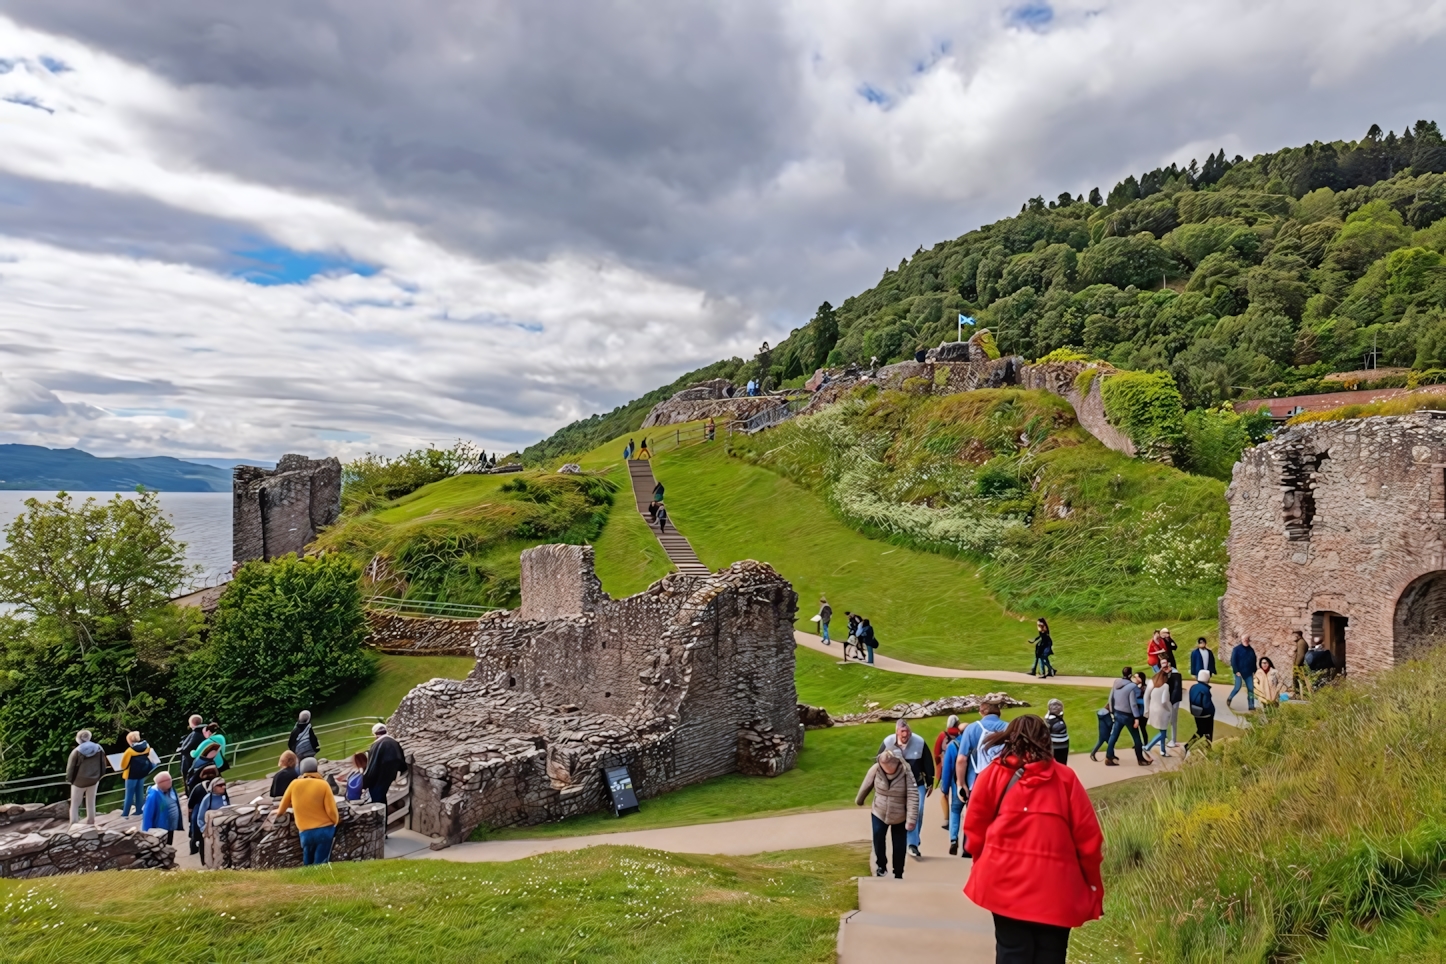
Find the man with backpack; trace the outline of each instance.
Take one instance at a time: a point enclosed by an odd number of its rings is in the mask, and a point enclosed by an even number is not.
[[[923,738],[913,732],[907,721],[901,719],[896,722],[896,732],[881,743],[879,753],[891,751],[899,753],[913,772],[915,788],[918,798],[918,817],[912,830],[907,831],[908,854],[920,859],[923,857],[919,848],[921,841],[923,813],[927,796],[932,790],[935,778],[934,761]]]
[[[129,817],[132,809],[139,815],[143,806],[144,783],[153,766],[150,757],[150,747],[137,731],[131,731],[126,737],[128,746],[121,756],[119,768],[124,784],[124,791],[122,817]]]
[[[367,752],[368,762],[363,777],[362,785],[368,790],[372,802],[387,803],[387,792],[397,776],[407,772],[408,768],[404,752],[397,740],[387,734],[387,726],[381,722],[371,728],[376,740]]]
[[[190,731],[177,748],[183,779],[192,766],[193,753],[205,739],[203,728],[203,717],[198,714],[192,714],[189,719]]]
[[[1185,749],[1187,754],[1197,740],[1203,737],[1209,745],[1213,743],[1213,728],[1215,709],[1209,683],[1210,675],[1208,671],[1202,669],[1197,675],[1197,682],[1193,684],[1189,692],[1189,709],[1196,725],[1196,734],[1188,742]]]
[[[987,736],[1004,730],[1008,726],[999,716],[1001,708],[997,703],[985,701],[980,704],[980,719],[967,725],[955,741],[958,747],[954,761],[955,772],[954,776],[955,798],[951,800],[951,856],[956,852],[960,815],[967,803],[968,795],[980,773],[993,761],[1000,751],[998,746],[986,748],[984,744]],[[960,856],[970,857],[966,848]]]
[[[319,753],[319,742],[311,724],[311,714],[309,710],[302,710],[298,715],[298,721],[293,730],[288,741],[288,748],[297,755],[298,761],[317,757]]]
[[[874,651],[878,644],[870,619],[862,618],[857,633],[857,643],[865,647],[867,654],[867,663],[874,664]]]

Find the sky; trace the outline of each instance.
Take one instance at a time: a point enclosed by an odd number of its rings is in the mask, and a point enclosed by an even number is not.
[[[1446,54],[1446,2],[1270,0],[1042,2],[795,0],[740,2],[297,0],[6,0],[0,7],[0,441],[80,447],[96,454],[268,459],[287,451],[348,457],[468,439],[508,452],[722,357],[747,356],[809,320],[818,304],[861,292],[913,251],[1016,212],[1026,197],[1108,188],[1125,175],[1224,149],[1233,156],[1446,117],[1438,68]]]

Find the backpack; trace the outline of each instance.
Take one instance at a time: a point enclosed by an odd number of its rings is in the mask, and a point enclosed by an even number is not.
[[[1191,715],[1195,717],[1201,717],[1207,715],[1204,705],[1197,698],[1197,694],[1192,686],[1189,702],[1189,707]]]
[[[315,756],[317,751],[311,726],[309,723],[304,731],[298,736],[296,749],[296,753],[299,759]]]
[[[363,779],[363,773],[357,773],[348,778],[346,786],[346,799],[351,800],[361,800],[363,789],[362,783]]]
[[[153,764],[149,757],[149,752],[144,754],[133,756],[128,764],[127,779],[136,780],[143,780],[149,775],[153,768]]]
[[[989,731],[984,729],[981,724],[980,729],[981,736],[971,756],[971,764],[976,777],[991,763],[998,757],[1002,750],[1002,745],[995,745],[986,750],[984,746],[985,737],[989,735]]]

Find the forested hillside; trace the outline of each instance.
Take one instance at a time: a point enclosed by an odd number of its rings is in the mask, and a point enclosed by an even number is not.
[[[1421,120],[1399,135],[1373,126],[1360,141],[1318,142],[1245,159],[1218,152],[1183,169],[1175,165],[1124,179],[1106,194],[1031,198],[1017,215],[916,252],[865,292],[820,307],[814,318],[779,344],[743,364],[721,363],[738,380],[761,375],[777,385],[827,364],[890,362],[953,337],[960,312],[993,329],[1001,350],[1034,359],[1065,346],[1128,369],[1169,371],[1189,407],[1209,407],[1232,398],[1329,390],[1322,376],[1380,365],[1413,367],[1412,380],[1439,381],[1446,358],[1446,147],[1436,122]],[[702,376],[700,371],[611,413],[572,424],[525,453],[532,461],[579,450],[639,425],[652,401]]]

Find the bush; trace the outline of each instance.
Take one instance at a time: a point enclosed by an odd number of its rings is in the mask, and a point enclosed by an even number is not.
[[[359,566],[342,554],[299,559],[293,555],[271,562],[245,563],[222,596],[206,646],[189,656],[179,668],[174,689],[181,704],[240,733],[253,733],[287,723],[299,709],[322,706],[337,695],[365,685],[375,673],[372,658],[362,646],[368,631],[362,603]]]
[[[1083,362],[1091,360],[1089,355],[1081,349],[1071,346],[1064,346],[1055,349],[1038,359],[1036,363],[1041,364],[1056,362]]]
[[[1101,389],[1106,416],[1112,424],[1127,432],[1141,457],[1161,461],[1170,459],[1179,448],[1184,432],[1184,410],[1182,398],[1172,376],[1167,372],[1122,371],[1104,378]]]
[[[1233,467],[1245,449],[1267,439],[1273,424],[1266,408],[1243,414],[1237,413],[1227,404],[1215,409],[1194,409],[1184,415],[1184,436],[1180,463],[1187,471],[1227,481],[1231,479]]]
[[[343,508],[346,513],[351,514],[375,508],[427,485],[453,475],[462,464],[463,443],[449,449],[416,449],[391,458],[369,453],[345,465],[343,473]]]

